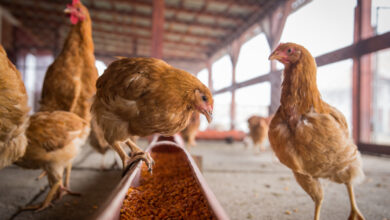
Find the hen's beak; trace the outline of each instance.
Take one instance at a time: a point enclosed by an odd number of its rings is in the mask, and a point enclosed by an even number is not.
[[[67,7],[67,8],[64,9],[64,13],[66,14],[70,14],[72,10],[71,9]]]
[[[204,114],[209,124],[210,122],[211,124],[212,118],[212,111],[205,111]]]
[[[276,50],[273,52],[272,52],[268,59],[271,60],[275,60],[276,59],[277,60],[281,58],[281,56],[280,56],[278,51]]]

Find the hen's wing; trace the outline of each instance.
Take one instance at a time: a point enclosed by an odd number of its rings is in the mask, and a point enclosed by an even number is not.
[[[72,113],[60,111],[56,111],[52,112],[39,112],[30,117],[30,125],[27,131],[27,136],[30,142],[35,143],[35,146],[40,146],[48,152],[57,150],[62,148],[68,144],[75,138],[80,135],[86,123],[83,119]]]
[[[103,99],[107,103],[114,101],[116,97],[124,98],[130,100],[135,100],[144,95],[151,89],[151,81],[153,77],[153,72],[155,72],[151,66],[152,64],[149,59],[137,58],[122,58],[122,59],[115,61],[108,67],[104,73],[98,80],[96,86],[98,90],[97,93],[97,97]]]
[[[330,115],[337,121],[340,126],[340,127],[348,138],[349,134],[348,125],[346,120],[344,116],[339,110],[328,104],[324,102],[325,108],[329,109]]]

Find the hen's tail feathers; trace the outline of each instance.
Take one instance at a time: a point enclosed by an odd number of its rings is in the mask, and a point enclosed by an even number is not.
[[[358,153],[357,158],[357,159],[356,163],[351,164],[351,175],[352,177],[351,182],[354,184],[358,184],[362,182],[365,178],[365,175],[362,168],[362,162],[360,152],[356,152]]]
[[[364,180],[365,176],[362,167],[362,162],[360,152],[356,149],[354,157],[345,168],[339,171],[334,175],[330,179],[338,183],[347,183],[358,184],[362,182]]]

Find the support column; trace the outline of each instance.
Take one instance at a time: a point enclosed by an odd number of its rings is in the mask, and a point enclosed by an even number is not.
[[[137,43],[138,42],[137,38],[134,37],[132,41],[132,55],[136,57],[138,52],[138,48]]]
[[[213,86],[212,71],[212,63],[211,59],[208,59],[206,62],[206,68],[208,72],[208,86],[211,92],[213,92],[214,91]]]
[[[280,6],[277,10],[268,17],[268,22],[262,25],[263,30],[266,35],[271,51],[275,49],[279,43],[286,21],[292,9],[292,5],[293,1],[292,0],[288,0],[284,5]],[[280,105],[281,87],[282,81],[281,74],[275,73],[270,75],[271,91],[271,102],[269,108],[269,116],[275,113]],[[271,72],[277,71],[276,65],[276,61],[271,61],[270,68]]]
[[[353,58],[353,70],[352,91],[353,95],[352,104],[352,111],[353,137],[356,143],[363,142],[367,143],[370,142],[371,136],[372,103],[372,91],[373,93],[372,83],[373,75],[371,67],[372,59],[372,55],[369,54],[362,57]],[[374,32],[371,23],[371,0],[357,0],[357,5],[355,9],[354,38],[354,43],[367,38],[373,36]]]
[[[242,39],[240,38],[233,42],[233,43],[229,49],[229,54],[232,64],[232,82],[233,88],[231,92],[232,94],[231,101],[230,116],[231,118],[230,129],[233,130],[235,129],[236,115],[236,102],[235,95],[236,87],[235,89],[236,83],[236,67],[240,51],[242,43]]]
[[[162,59],[163,55],[163,42],[164,24],[165,16],[164,18],[164,13],[165,7],[164,0],[153,0],[153,4],[152,23],[152,38],[151,57]]]

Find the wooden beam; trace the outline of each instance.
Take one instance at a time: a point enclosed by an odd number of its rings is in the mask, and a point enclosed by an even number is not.
[[[233,90],[237,90],[237,89],[249,86],[256,84],[265,82],[270,80],[270,76],[274,74],[278,74],[279,76],[281,75],[281,71],[274,71],[276,72],[271,72],[267,74],[263,75],[247,80],[243,82],[237,83],[234,85],[229,86],[218,90],[213,92],[213,95],[217,95],[222,93],[229,92]]]
[[[372,59],[371,55],[366,56],[353,59],[353,93],[355,98],[353,100],[353,136],[356,142],[370,142],[371,136],[372,103],[372,81],[373,75],[371,67]],[[371,0],[358,0],[358,3],[355,9],[355,17],[354,42],[358,42],[372,36],[374,33],[371,24]]]
[[[180,62],[197,63],[203,63],[207,60],[202,59],[188,58],[187,58],[172,56],[168,56],[164,58],[165,61],[170,62]],[[133,54],[124,52],[118,53],[114,53],[101,50],[95,50],[95,56],[103,57],[107,57],[114,58],[117,56],[130,57],[132,57],[132,55]]]
[[[235,129],[236,117],[236,105],[235,96],[236,74],[236,68],[239,55],[242,44],[242,36],[232,43],[232,44],[229,48],[229,55],[232,65],[232,84],[233,88],[231,91],[232,94],[231,99],[230,118],[231,120],[230,129],[233,130]]]
[[[272,50],[276,48],[279,42],[282,35],[285,24],[288,17],[292,10],[292,5],[294,1],[292,0],[288,0],[283,4],[282,4],[263,21],[261,25],[263,29],[269,45],[270,49]],[[280,105],[281,87],[282,79],[280,74],[274,74],[270,76],[271,90],[271,102],[269,108],[269,116],[275,113]],[[270,68],[271,72],[275,71],[277,70],[276,65],[276,61],[270,61]]]
[[[132,41],[129,38],[135,39],[134,38],[138,39],[139,44],[151,44],[151,39],[149,36],[147,37],[136,34],[131,33],[114,31],[96,29],[96,27],[93,31],[94,38],[96,36],[109,36],[112,38],[120,38],[118,39],[112,39],[115,41]],[[181,48],[180,49],[193,51],[197,51],[200,53],[205,53],[209,47],[195,43],[190,43],[182,42],[166,39],[164,39],[164,44],[168,47],[174,47],[177,49]],[[29,29],[36,30],[37,33],[42,33],[43,29],[40,29],[34,28],[30,25],[34,22],[30,20],[29,21],[25,21],[23,22]],[[51,30],[51,27],[55,27],[55,25],[47,25],[47,30]],[[47,35],[42,35],[41,38],[47,37]],[[50,43],[52,42],[47,42]]]
[[[214,90],[213,85],[212,70],[212,60],[210,59],[209,58],[206,62],[206,68],[208,72],[208,86],[211,92],[215,91]]]
[[[385,155],[390,155],[390,146],[386,145],[382,145],[367,143],[359,143],[357,144],[359,151],[360,151],[364,153],[376,154]]]
[[[351,58],[357,58],[370,53],[385,49],[390,48],[390,32],[386,32],[386,33],[368,38],[357,42],[351,45],[331,52],[320,56],[316,57],[317,66],[322,66],[333,63],[343,60]]]
[[[41,10],[38,11],[33,14],[29,14],[25,13],[25,10],[21,10],[14,7],[13,14],[21,20],[25,21],[29,21],[31,25],[38,26],[41,22],[44,29],[47,24],[57,27],[63,25],[68,25],[70,24],[63,19],[53,20],[51,16],[59,16],[61,19],[63,16],[62,12],[52,11],[48,10],[45,12],[40,12]],[[115,29],[131,30],[131,34],[132,33],[136,34],[138,32],[145,33],[145,35],[141,35],[138,37],[150,37],[150,26],[146,26],[127,22],[120,22],[98,18],[93,17],[93,30],[104,30],[111,31],[112,27],[116,27]],[[165,32],[170,36],[177,38],[183,39],[187,37],[195,38],[198,40],[204,41],[208,43],[216,44],[220,42],[219,37],[214,36],[210,36],[208,30],[203,33],[194,33],[189,31],[187,32],[176,31],[171,29],[166,29]],[[226,32],[228,30],[224,29],[224,32]]]
[[[140,42],[137,38],[133,38],[132,41],[125,41],[120,38],[119,39],[117,38],[103,37],[99,35],[95,35],[94,38],[94,42],[97,46],[99,44],[103,44],[114,45],[120,47],[132,47],[131,51],[135,51],[134,50],[135,45],[138,49],[146,48],[150,48],[150,42],[148,41],[144,42]],[[195,48],[177,45],[175,48],[175,44],[169,43],[164,43],[164,50],[171,50],[179,52],[177,53],[197,54],[195,55],[205,56],[204,52],[201,50]],[[137,40],[137,43],[133,42]]]
[[[383,34],[368,38],[357,43],[335,51],[330,52],[326,54],[316,57],[317,66],[324,66],[333,63],[352,58],[362,56],[366,54],[389,48],[390,48],[390,32],[388,32]],[[253,78],[243,82],[238,83],[234,86],[229,86],[218,90],[213,92],[213,95],[215,95],[227,92],[244,87],[268,81],[270,80],[270,76],[274,74],[282,75],[282,71],[272,71],[268,74]]]
[[[239,37],[241,36],[251,27],[264,19],[267,15],[278,7],[285,0],[272,0],[274,1],[269,1],[269,3],[258,10],[251,16],[247,19],[245,23],[236,28],[233,33],[227,36],[223,39],[222,43],[217,45],[217,46],[211,48],[209,52],[211,58],[221,50],[229,45],[235,40]]]
[[[164,11],[165,7],[164,0],[153,0],[153,4],[152,23],[152,32],[151,30],[152,36],[151,53],[151,57],[160,58],[160,60],[163,56],[163,46],[164,26],[164,19],[165,21]]]
[[[54,8],[54,10],[49,9],[49,10],[43,8],[38,5],[31,5],[25,6],[25,4],[19,0],[14,0],[11,2],[1,2],[1,4],[10,9],[14,12],[19,11],[39,13],[58,14],[58,16],[64,16],[62,12],[66,5],[61,3],[56,3],[49,1],[41,0],[45,2],[40,4],[48,5],[50,8]],[[99,8],[89,8],[92,6],[87,4],[86,3],[87,9],[88,7],[93,21],[97,17],[96,14],[103,14],[108,15],[113,17],[118,16],[125,20],[151,20],[151,16],[142,12],[134,11],[131,12],[123,10],[118,10]],[[217,24],[207,24],[200,22],[196,20],[192,21],[185,21],[177,19],[171,18],[166,18],[165,22],[169,25],[192,25],[193,27],[206,29],[208,31],[216,30],[217,31],[225,31],[227,30],[232,31],[231,27],[222,26]],[[218,18],[219,15],[209,14],[219,19],[231,19],[231,21],[236,23],[238,18],[232,18],[227,15]]]

